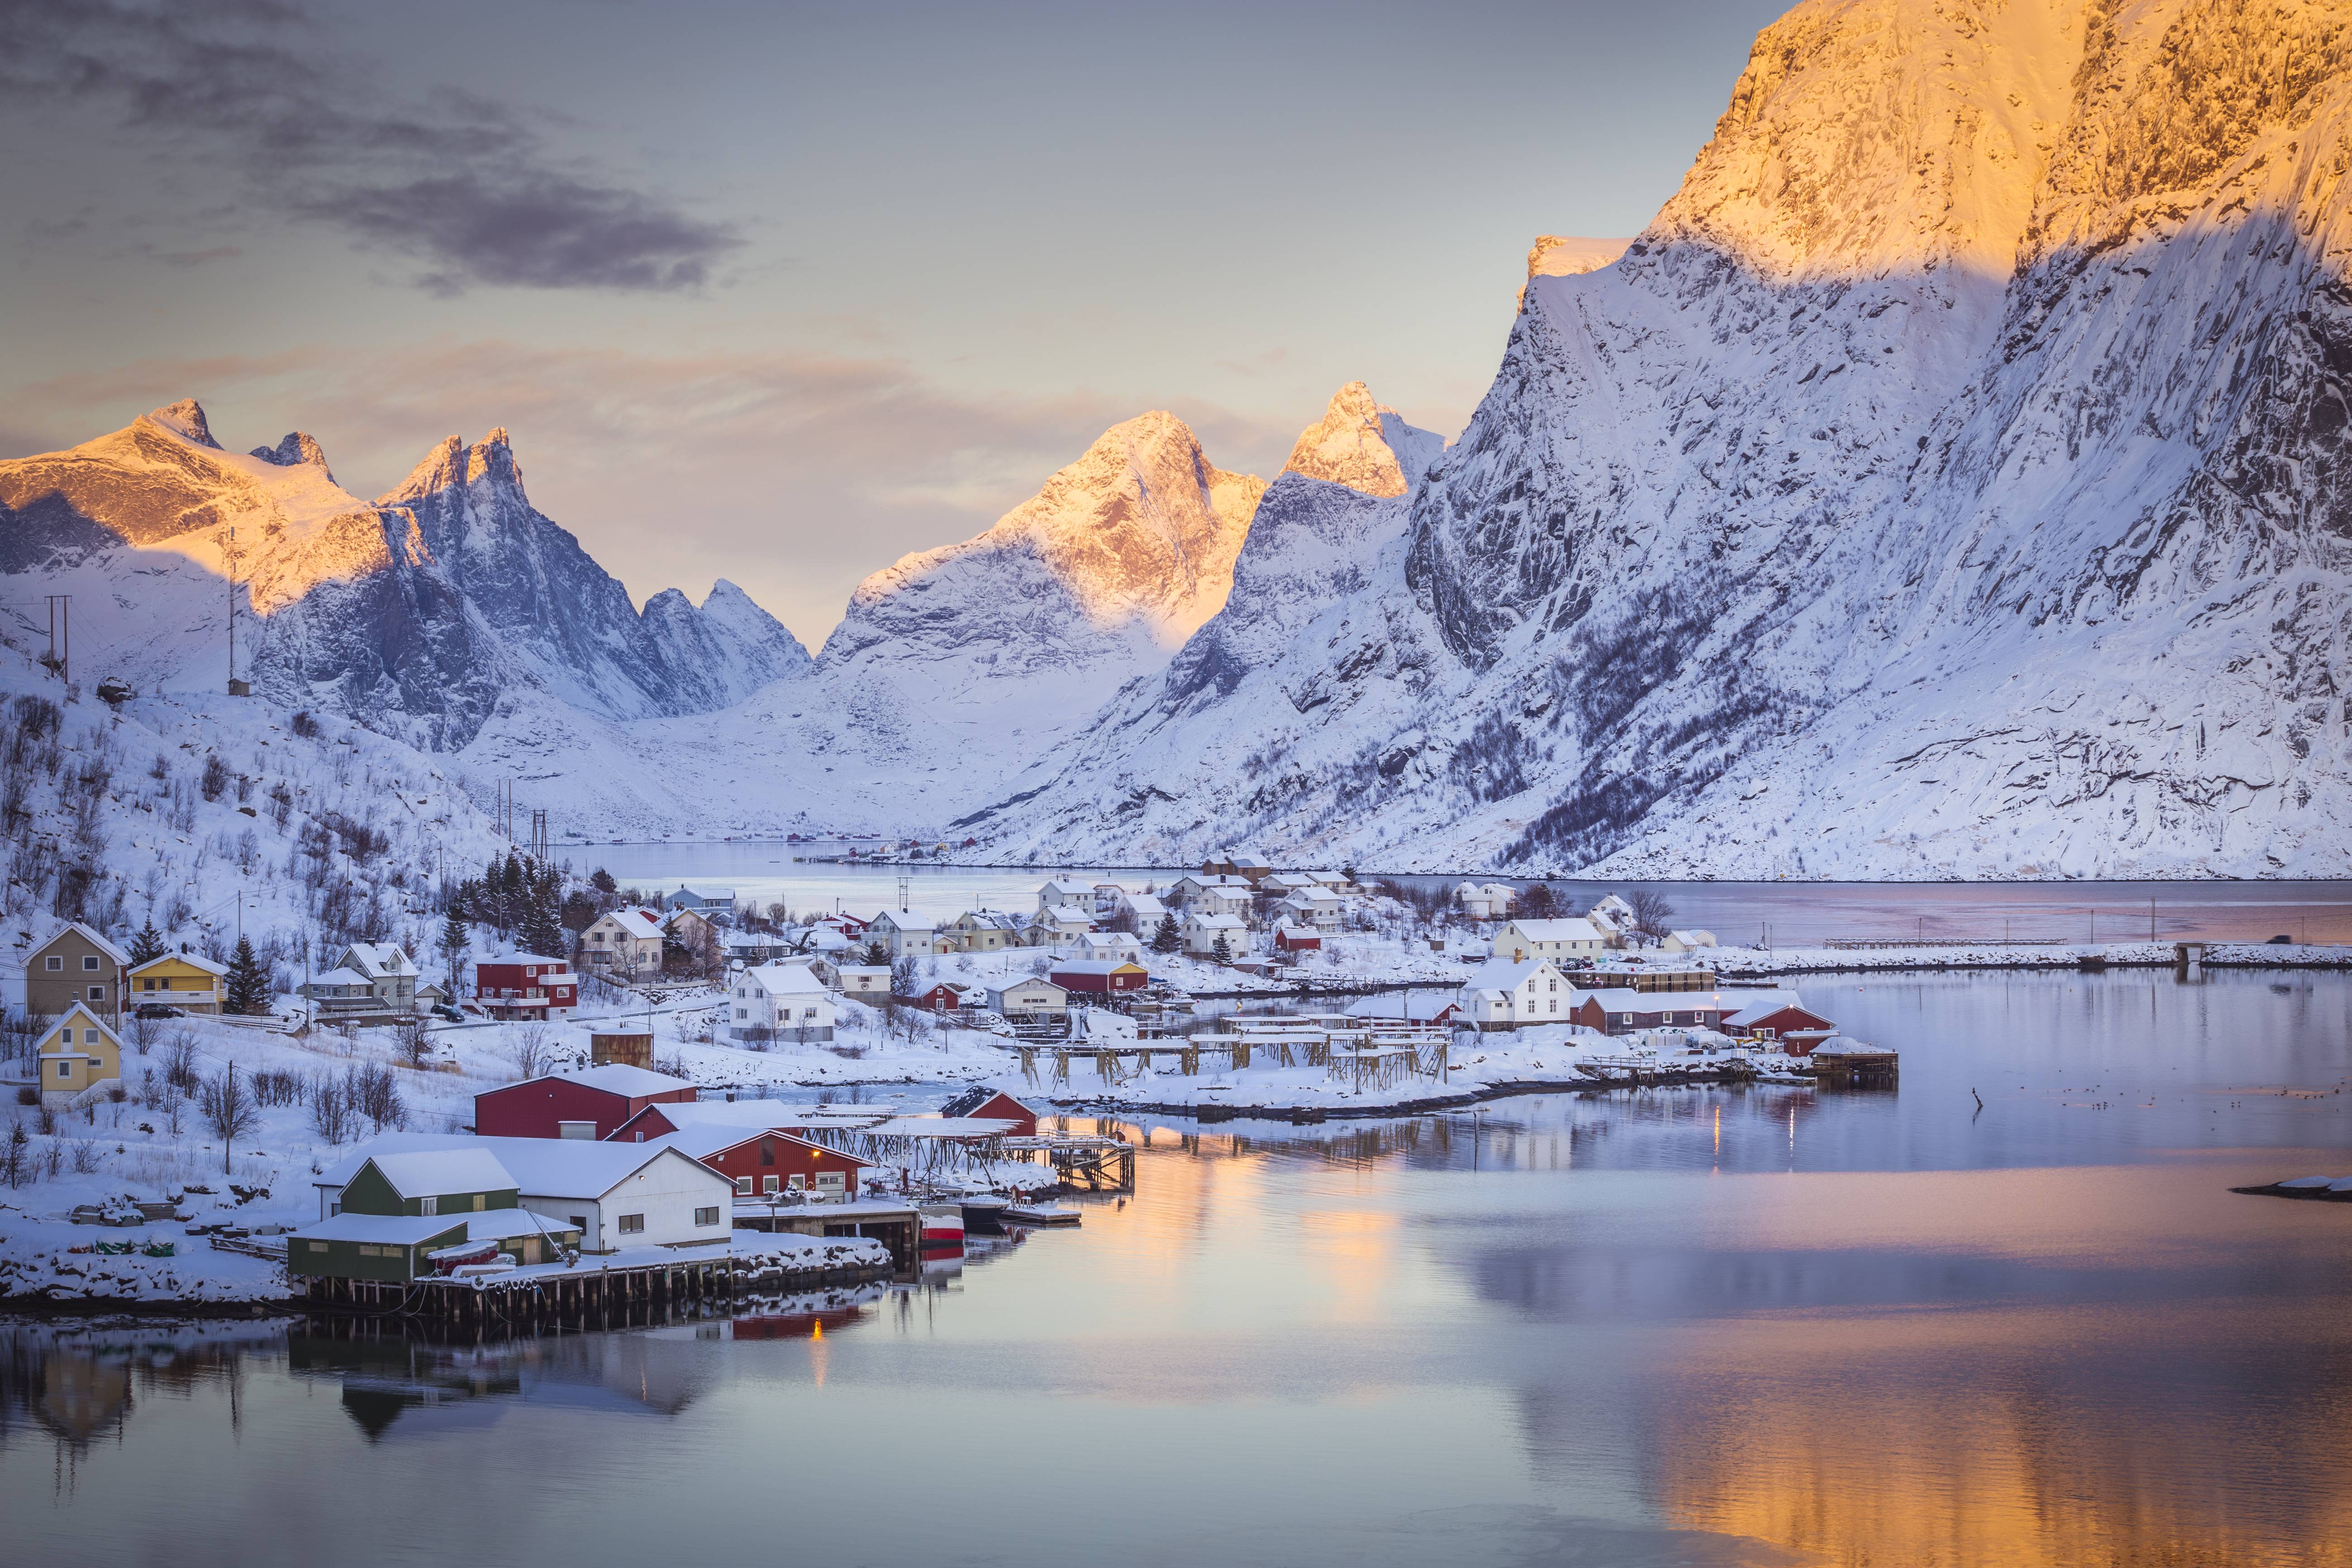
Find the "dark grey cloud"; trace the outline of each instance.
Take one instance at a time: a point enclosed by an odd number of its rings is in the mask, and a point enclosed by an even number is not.
[[[383,100],[356,65],[338,54],[309,12],[284,0],[226,0],[152,7],[101,0],[0,0],[0,94],[89,105],[163,150],[228,161],[247,177],[253,200],[298,218],[332,224],[368,244],[419,261],[418,285],[446,294],[474,285],[674,291],[702,287],[718,259],[742,243],[731,226],[698,218],[583,161],[553,155],[532,116],[473,94],[445,89],[409,105]]]

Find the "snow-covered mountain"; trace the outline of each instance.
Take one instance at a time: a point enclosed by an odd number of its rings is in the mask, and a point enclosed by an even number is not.
[[[810,667],[805,649],[730,584],[720,583],[699,610],[673,589],[635,612],[623,589],[565,531],[531,508],[502,430],[471,447],[451,437],[390,493],[370,504],[338,487],[318,442],[300,431],[244,457],[220,448],[199,405],[184,400],[68,451],[0,463],[0,561],[20,605],[48,593],[70,594],[75,668],[93,677],[116,676],[142,690],[222,690],[229,671],[229,603],[237,604],[236,669],[265,697],[339,712],[427,751],[462,750],[501,707],[553,699],[586,713],[619,720],[711,710]],[[47,621],[22,610],[0,634],[16,646],[46,641]]]
[[[1411,500],[1399,550],[1371,528],[1351,556],[1362,590],[1229,658],[1240,627],[1300,602],[1282,574],[1240,571],[1232,602],[1148,697],[1063,753],[1055,780],[974,824],[993,852],[1182,860],[1236,839],[1322,860],[1727,877],[2343,873],[2352,869],[2352,753],[2344,694],[2352,542],[2340,452],[2350,393],[2352,81],[2340,9],[2295,0],[2115,6],[2081,0],[1810,0],[1761,35],[1722,121],[1677,195],[1614,266],[1531,279],[1498,375],[1468,429]]]

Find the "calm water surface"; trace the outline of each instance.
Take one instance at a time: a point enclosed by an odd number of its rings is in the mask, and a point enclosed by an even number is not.
[[[2051,940],[2069,942],[2161,940],[2266,941],[2276,934],[2311,942],[2352,942],[2352,882],[2045,882],[1949,884],[1685,883],[1588,883],[1556,879],[1550,883],[1581,909],[1606,893],[1652,886],[1667,894],[1682,923],[1711,929],[1723,942],[1795,946],[1839,937],[1958,941]],[[1184,873],[1087,867],[1028,868],[858,865],[823,861],[848,845],[742,842],[572,845],[562,851],[582,871],[603,866],[626,886],[668,890],[686,881],[721,883],[761,905],[780,900],[798,910],[842,910],[865,915],[896,904],[902,877],[918,909],[1034,908],[1037,885],[1049,876],[1082,880],[1169,881]],[[1407,877],[1406,883],[1450,889],[1460,878]]]
[[[1133,1198],[1091,1202],[1080,1231],[1037,1235],[920,1286],[724,1321],[477,1348],[352,1342],[286,1326],[21,1325],[7,1333],[0,1502],[10,1561],[47,1563],[624,1563],[719,1557],[835,1563],[2336,1563],[2352,1556],[2352,1207],[2234,1196],[2227,1186],[2320,1169],[2352,1173],[2352,984],[2336,974],[2215,975],[2200,985],[2138,973],[1826,981],[1806,997],[1906,1054],[1899,1093],[1664,1091],[1500,1101],[1475,1114],[1317,1129],[1150,1124]]]

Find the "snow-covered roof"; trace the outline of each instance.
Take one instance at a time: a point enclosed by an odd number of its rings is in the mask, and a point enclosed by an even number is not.
[[[372,1162],[402,1198],[515,1189],[518,1183],[499,1161],[486,1149],[459,1147],[435,1149],[391,1149],[369,1155],[362,1164]]]
[[[1090,924],[1093,919],[1092,910],[1070,905],[1060,905],[1041,909],[1032,917],[1032,921],[1059,924]]]
[[[1346,1012],[1349,1016],[1373,1020],[1396,1019],[1410,1022],[1430,1022],[1458,1005],[1458,994],[1433,988],[1427,991],[1370,995],[1360,998],[1348,1006]]]
[[[1129,892],[1125,900],[1128,909],[1139,919],[1160,917],[1168,913],[1164,903],[1157,895]]]
[[[1727,1012],[1725,1018],[1726,1024],[1741,1025],[1751,1024],[1781,1010],[1794,1008],[1810,1012],[1795,994],[1783,992],[1740,994],[1736,999],[1736,1010]]]
[[[1460,988],[1465,991],[1486,989],[1508,992],[1517,988],[1539,972],[1548,972],[1557,976],[1558,969],[1547,959],[1534,959],[1517,962],[1497,958],[1489,960],[1466,976]]]
[[[987,909],[972,909],[957,917],[957,922],[976,928],[1017,931],[1024,922],[1024,916],[1012,912]]]
[[[494,965],[530,965],[553,966],[560,969],[568,967],[568,960],[527,952],[516,952],[479,961],[478,967],[480,963]]]
[[[154,958],[132,965],[129,971],[130,974],[136,975],[147,970],[169,962],[174,962],[184,964],[217,977],[226,976],[228,972],[228,966],[198,953],[189,952],[165,952]]]
[[[640,1144],[571,1139],[496,1138],[480,1140],[494,1146],[498,1160],[511,1171],[523,1195],[537,1197],[599,1198],[657,1159],[691,1157],[655,1142]],[[694,1160],[697,1171],[709,1172]]]
[[[1672,939],[1685,947],[1716,947],[1717,943],[1715,934],[1706,929],[1676,929],[1669,933]]]
[[[1833,1035],[1816,1047],[1812,1054],[1816,1058],[1857,1055],[1894,1055],[1892,1051],[1853,1037]]]
[[[316,975],[309,984],[314,986],[369,987],[373,983],[368,976],[348,968],[337,968]]]
[[[985,1084],[976,1084],[965,1089],[940,1107],[938,1113],[942,1117],[962,1117],[1000,1097],[1010,1100],[1034,1118],[1037,1113],[1021,1102],[1009,1091],[999,1089]]]
[[[1091,895],[1094,885],[1058,879],[1043,883],[1036,890],[1040,899],[1057,900],[1070,896]]]
[[[832,994],[805,963],[769,963],[750,968],[744,973],[770,994]]]
[[[646,1142],[644,1148],[671,1147],[699,1162],[754,1139],[771,1136],[797,1147],[836,1154],[864,1165],[871,1163],[796,1136],[787,1129],[805,1123],[738,1124],[712,1122],[698,1124]]]
[[[1601,942],[1605,935],[1589,920],[1578,917],[1560,919],[1516,919],[1511,926],[1529,941]]]
[[[42,952],[69,931],[78,933],[118,964],[127,966],[130,962],[127,952],[93,929],[79,921],[67,923],[30,950],[35,953]]]
[[[610,1063],[572,1072],[544,1075],[526,1082],[560,1081],[580,1084],[625,1097],[636,1098],[695,1088],[690,1081],[623,1063]]]
[[[1104,975],[1141,967],[1130,960],[1121,959],[1078,959],[1056,963],[1053,967],[1053,973],[1059,974]]]
[[[471,1215],[389,1215],[345,1213],[291,1231],[289,1239],[335,1241],[372,1244],[415,1245],[436,1237],[452,1229],[466,1229]]]
[[[1024,976],[1006,979],[1003,984],[988,986],[987,993],[990,996],[994,997],[1032,986],[1041,986],[1066,995],[1067,989],[1044,977]]]
[[[1634,912],[1629,902],[1618,895],[1612,893],[1603,897],[1593,905],[1594,910],[1622,916],[1632,916]]]
[[[654,914],[642,910],[631,909],[614,910],[603,917],[603,922],[610,922],[629,937],[640,940],[659,940],[664,934],[659,921]]]
[[[680,1130],[692,1126],[711,1126],[736,1129],[783,1129],[806,1125],[812,1121],[840,1121],[831,1113],[839,1108],[813,1106],[779,1100],[740,1100],[733,1101],[700,1101],[664,1104],[658,1108],[661,1116]],[[879,1120],[884,1113],[872,1112],[867,1119]]]
[[[733,888],[709,884],[681,883],[673,897],[678,893],[687,894],[705,902],[724,901],[731,905],[736,895]]]
[[[1244,929],[1244,923],[1239,916],[1220,912],[1197,912],[1188,915],[1185,923],[1187,927],[1231,930]]]
[[[886,1121],[866,1130],[870,1135],[940,1139],[983,1138],[1004,1135],[1015,1125],[1012,1121],[986,1118],[901,1116]]]
[[[877,914],[869,924],[878,926],[887,921],[893,930],[908,932],[934,931],[951,922],[952,917],[942,918],[929,911],[919,910],[886,910]]]
[[[1237,875],[1199,873],[1180,879],[1179,883],[1191,882],[1203,889],[1215,889],[1248,891],[1252,885],[1248,879]]]
[[[397,945],[387,942],[353,942],[347,945],[345,960],[348,964],[372,975],[398,975],[417,973],[417,967]]]

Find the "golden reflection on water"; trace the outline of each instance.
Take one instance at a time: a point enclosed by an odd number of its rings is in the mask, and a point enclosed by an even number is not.
[[[1811,1249],[1831,1239],[2015,1258],[2084,1273],[2090,1300],[1776,1311],[1713,1319],[1667,1331],[1653,1348],[1655,1484],[1663,1517],[1674,1525],[1756,1538],[1842,1564],[2340,1563],[2352,1562],[2352,1321],[2339,1292],[2352,1211],[2228,1194],[2225,1173],[2202,1163],[2179,1167],[1798,1178],[1709,1217],[1718,1231],[1737,1222],[1748,1246]],[[2111,1282],[2137,1269],[2190,1269],[2198,1279],[2186,1301],[2136,1300]]]

